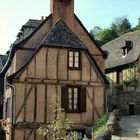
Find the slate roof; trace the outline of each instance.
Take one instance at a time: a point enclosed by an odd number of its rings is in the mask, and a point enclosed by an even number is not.
[[[0,55],[0,71],[1,71],[5,64],[7,59],[7,55]]]
[[[105,42],[100,40],[95,40],[97,46],[101,47],[101,46],[105,44]]]
[[[57,46],[58,47],[75,48],[80,49],[86,49],[85,45],[83,44],[75,34],[75,33],[71,31],[69,27],[64,23],[62,19],[60,19],[52,28],[46,37],[42,44],[43,45],[48,45],[53,47]]]
[[[136,31],[125,34],[109,42],[102,46],[102,48],[104,51],[108,51],[109,54],[105,62],[105,68],[108,69],[121,66],[129,64],[134,62],[139,58],[140,52],[140,30],[138,31]],[[129,41],[128,40],[133,42],[133,46],[132,48],[124,58],[123,56],[123,52],[122,47],[125,47],[125,41]]]
[[[24,27],[29,27],[36,28],[41,24],[42,20],[29,19],[22,27],[21,30],[22,31]]]
[[[17,36],[18,38],[20,35],[20,34],[24,33],[24,29],[28,28],[33,29],[29,31],[31,32],[28,32],[28,36],[41,24],[43,20],[40,20],[30,19],[21,27],[20,31]],[[21,42],[18,40],[20,39],[16,39],[14,43],[16,42],[17,43]]]

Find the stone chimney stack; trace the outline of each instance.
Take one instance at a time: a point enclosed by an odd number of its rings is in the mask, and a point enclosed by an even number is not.
[[[52,15],[53,20],[53,24],[55,24],[56,21],[61,18],[65,21],[63,22],[66,22],[66,24],[73,26],[74,22],[74,0],[50,0],[50,11]]]

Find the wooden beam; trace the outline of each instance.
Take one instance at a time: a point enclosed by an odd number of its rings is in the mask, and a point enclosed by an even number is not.
[[[46,124],[47,120],[47,104],[48,106],[47,102],[48,104],[47,97],[47,85],[45,85],[45,102],[44,115],[44,121]]]
[[[26,85],[25,89],[26,87],[25,95],[23,103],[20,108],[15,118],[16,121],[19,116],[22,110],[25,106],[30,94],[31,94],[32,88],[33,90],[33,86],[32,84],[28,92],[27,93],[26,95],[27,87]],[[24,118],[26,121],[26,108],[24,111]]]
[[[34,98],[34,122],[36,122],[36,118],[37,110],[37,85],[35,85],[35,89]]]
[[[31,130],[30,131],[25,140],[29,140],[33,131],[33,129]]]
[[[24,101],[27,94],[27,82],[26,80],[24,85],[25,85],[24,97]],[[24,115],[23,113],[24,117],[23,119],[25,123],[26,119],[26,105],[22,106],[24,107]],[[21,110],[22,110],[22,109],[21,108]],[[20,110],[19,109],[19,111],[20,111]],[[20,114],[20,113],[19,112],[19,114]],[[17,113],[17,115],[18,115],[18,114]],[[16,121],[16,118],[15,119]]]
[[[57,79],[58,79],[58,75],[59,67],[59,51],[58,49],[57,56],[57,60],[56,64],[57,62],[56,74]]]
[[[34,61],[34,74],[36,78],[36,56],[34,59],[35,63]]]
[[[21,122],[17,123],[15,126],[14,124],[14,129],[35,129],[33,130],[37,129],[42,126],[46,126],[47,124],[48,123],[40,122],[41,123],[35,122]]]
[[[36,130],[34,130],[34,140],[36,140]]]
[[[48,55],[48,47],[46,50],[46,69],[45,67],[46,75],[46,80],[48,78],[47,73],[47,68],[48,70],[47,65],[48,57],[47,59]]]
[[[92,94],[93,102],[92,115],[92,121],[94,121],[94,105],[95,99],[94,94],[95,96],[94,91],[95,93],[94,88],[93,86],[92,90]]]

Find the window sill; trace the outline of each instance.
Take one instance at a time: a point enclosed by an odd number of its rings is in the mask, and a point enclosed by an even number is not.
[[[79,70],[80,72],[81,68],[80,68],[68,67],[68,70]]]
[[[70,111],[66,111],[66,113],[83,113],[80,111],[72,111],[68,110]]]

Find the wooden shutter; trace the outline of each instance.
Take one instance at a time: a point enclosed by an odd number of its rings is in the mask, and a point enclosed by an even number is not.
[[[84,87],[80,87],[80,101],[79,99],[80,103],[80,112],[86,112],[86,88]]]
[[[67,86],[62,86],[61,89],[61,108],[65,109],[66,113],[68,110],[68,90]]]

